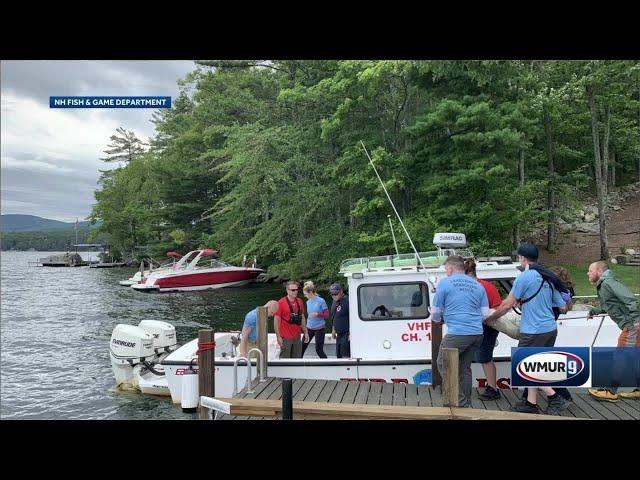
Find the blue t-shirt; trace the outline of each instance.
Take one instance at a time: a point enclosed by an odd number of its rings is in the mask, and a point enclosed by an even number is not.
[[[253,343],[256,342],[257,336],[257,308],[246,314],[244,321],[243,328],[247,326],[251,328],[251,332],[250,332],[248,337],[248,341]]]
[[[444,320],[448,328],[448,334],[455,335],[483,335],[483,308],[488,312],[488,299],[484,288],[478,281],[462,273],[457,273],[439,280],[434,300],[434,306],[441,309]]]
[[[320,317],[316,317],[312,316],[313,312],[321,313],[323,311],[328,309],[326,302],[322,297],[316,295],[316,297],[312,299],[308,300],[306,304],[308,317],[307,318],[307,329],[317,330],[325,327],[325,319]]]
[[[550,286],[548,282],[544,282],[543,286],[539,293],[529,301],[523,304],[521,309],[522,311],[520,332],[527,334],[538,334],[550,332],[557,329],[555,318],[553,312],[552,307],[562,307],[566,305],[559,292]],[[531,269],[527,269],[516,278],[510,293],[517,299],[526,299],[535,294],[543,280],[541,275],[536,271]]]

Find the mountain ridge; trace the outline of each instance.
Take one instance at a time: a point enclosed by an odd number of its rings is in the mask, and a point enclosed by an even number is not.
[[[32,215],[14,214],[2,214],[0,217],[0,231],[5,232],[22,232],[27,231],[54,230],[73,229],[76,222],[64,222]],[[87,227],[91,223],[87,221],[78,221],[78,227]]]

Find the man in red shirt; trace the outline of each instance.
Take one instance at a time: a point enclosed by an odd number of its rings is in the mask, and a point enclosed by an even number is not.
[[[480,347],[476,350],[474,360],[482,365],[487,381],[487,386],[484,393],[478,396],[483,400],[496,400],[502,396],[497,387],[497,379],[495,363],[493,361],[493,351],[495,347],[497,337],[499,332],[490,326],[483,324],[483,339]],[[476,265],[474,259],[465,261],[465,270],[466,274],[478,280],[485,290],[488,298],[489,308],[494,309],[502,303],[501,297],[497,289],[491,282],[481,279],[477,279],[476,273]]]
[[[304,332],[304,339],[305,343],[309,343],[309,338],[304,311],[304,304],[301,298],[297,298],[298,288],[298,283],[291,281],[286,284],[286,289],[287,295],[278,301],[278,311],[274,317],[274,327],[278,344],[281,350],[279,358],[302,358],[302,343],[300,335]]]

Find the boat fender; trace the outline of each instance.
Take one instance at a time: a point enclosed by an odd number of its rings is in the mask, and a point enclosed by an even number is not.
[[[199,400],[199,395],[198,374],[191,368],[189,368],[182,377],[181,401],[181,405],[183,412],[194,413],[197,408]]]

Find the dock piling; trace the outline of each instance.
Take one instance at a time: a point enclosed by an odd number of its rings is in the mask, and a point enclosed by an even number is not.
[[[443,406],[448,407],[459,407],[459,364],[458,349],[454,348],[442,348],[443,358],[443,362],[445,370],[444,380],[442,384],[442,390]]]
[[[282,420],[293,420],[293,410],[292,387],[292,378],[286,378],[282,380]]]
[[[267,370],[268,364],[268,313],[266,307],[260,306],[257,310],[257,340],[258,348],[262,353],[262,364],[259,368],[261,369],[260,374],[260,379],[267,378],[268,374]]]
[[[215,334],[213,329],[200,329],[198,332],[198,364],[199,396],[215,397],[215,378],[214,380],[215,368],[214,362],[215,356],[214,343]],[[207,409],[200,405],[198,408],[198,419],[207,419],[209,414]]]

